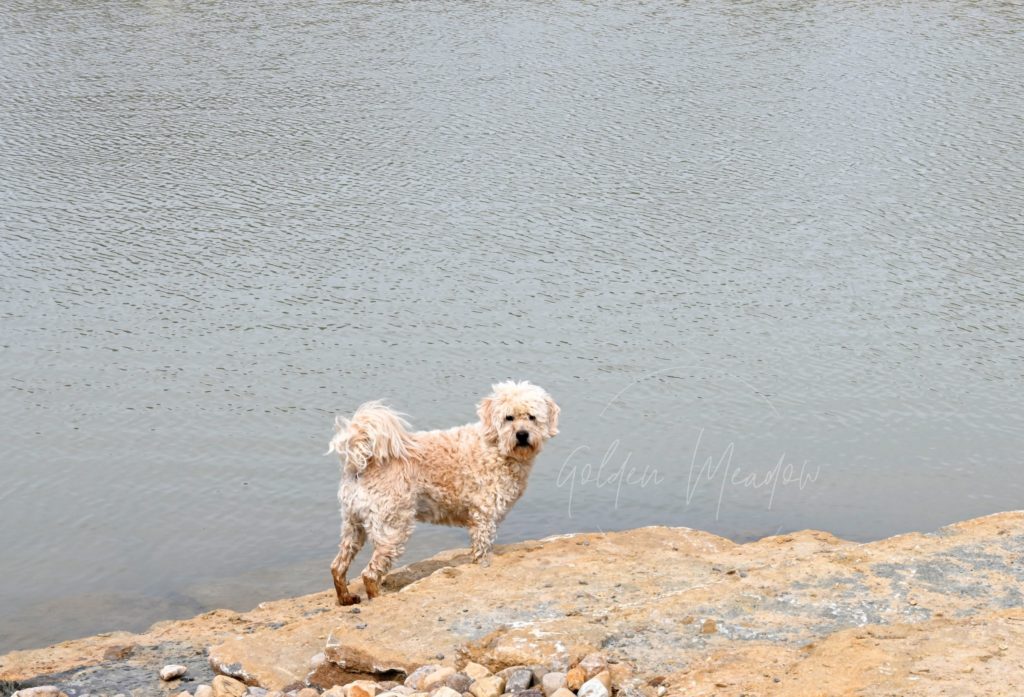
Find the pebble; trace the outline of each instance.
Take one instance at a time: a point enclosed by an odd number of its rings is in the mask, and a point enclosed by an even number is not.
[[[530,669],[522,667],[509,669],[504,676],[506,681],[505,687],[505,691],[509,693],[515,693],[527,690],[531,685],[533,681],[533,674]]]
[[[217,675],[212,682],[213,697],[243,697],[247,690],[247,686],[243,683],[233,678],[222,675]]]
[[[267,689],[260,687],[252,686],[248,688],[246,693],[246,697],[267,697],[268,693]]]
[[[469,688],[473,681],[473,678],[462,672],[457,672],[445,678],[445,685],[461,694],[469,691]]]
[[[432,697],[461,697],[461,693],[453,689],[446,686],[442,686],[432,693]]]
[[[66,694],[54,686],[40,686],[22,689],[14,693],[13,697],[67,697]]]
[[[416,691],[412,688],[405,685],[397,685],[389,689],[393,692],[397,693],[401,695],[409,695]]]
[[[573,692],[578,691],[586,681],[587,677],[584,668],[577,666],[569,671],[566,675],[566,687]]]
[[[536,685],[540,685],[543,677],[549,670],[547,667],[541,664],[533,664],[528,667],[534,675],[533,684]]]
[[[171,664],[163,667],[159,672],[160,679],[164,681],[169,681],[177,679],[186,674],[188,670],[186,666],[175,664]]]
[[[578,664],[585,674],[586,680],[589,680],[599,673],[607,669],[607,662],[604,656],[599,653],[590,653]]]
[[[194,697],[214,697],[214,693],[212,687],[206,684],[199,684],[195,689]]]
[[[578,692],[578,697],[609,697],[610,693],[609,689],[603,681],[599,677],[595,677],[585,682]]]
[[[485,667],[475,662],[468,662],[462,671],[464,673],[475,680],[491,675],[491,671]]]
[[[315,688],[307,687],[300,690],[296,693],[296,697],[320,697],[318,692]]]
[[[347,684],[343,687],[343,693],[344,697],[376,697],[379,690],[378,686],[375,681],[365,680],[357,680]]]
[[[548,697],[550,697],[559,689],[566,687],[566,673],[558,672],[550,672],[543,676],[541,684],[543,692]]]
[[[441,667],[433,663],[419,667],[409,675],[404,682],[404,685],[418,691],[422,689],[421,684],[424,679]]]
[[[193,697],[190,692],[186,691],[183,691],[179,693],[174,697]]]
[[[443,666],[423,678],[420,685],[420,689],[430,692],[436,688],[446,684],[447,678],[456,672],[454,668],[447,666]]]
[[[551,695],[551,697],[576,697],[573,691],[572,691],[567,688],[561,688]]]
[[[540,689],[535,688],[531,688],[520,692],[514,693],[506,693],[509,694],[513,694],[517,697],[545,697],[543,693]]]
[[[504,693],[505,681],[501,676],[489,676],[477,679],[471,684],[469,692],[476,697],[499,697]]]
[[[717,632],[717,626],[715,620],[711,619],[707,619],[702,623],[701,630],[701,634],[712,634]]]

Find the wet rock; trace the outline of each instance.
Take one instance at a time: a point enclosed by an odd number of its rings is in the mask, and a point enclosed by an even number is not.
[[[547,697],[551,696],[558,690],[566,687],[566,673],[560,672],[549,672],[543,676],[541,684],[542,690]]]
[[[169,681],[177,679],[183,676],[187,673],[188,669],[186,666],[177,664],[172,664],[166,665],[159,671],[159,678],[164,681]]]
[[[461,694],[467,692],[474,679],[462,672],[455,672],[447,677],[445,681],[445,685]]]
[[[422,689],[422,681],[441,667],[433,663],[419,667],[411,673],[410,673],[404,682],[404,685],[418,691]]]
[[[247,686],[240,681],[230,677],[222,675],[218,675],[213,680],[211,685],[214,697],[243,697],[247,690]]]
[[[483,677],[475,680],[470,687],[469,692],[476,697],[499,697],[503,694],[505,685],[505,680],[499,676],[493,676]]]
[[[446,684],[447,678],[455,674],[455,669],[449,666],[442,666],[422,679],[420,688],[424,691],[431,692],[436,688]]]
[[[464,673],[475,680],[491,675],[491,671],[483,665],[470,661],[465,666],[462,671]]]

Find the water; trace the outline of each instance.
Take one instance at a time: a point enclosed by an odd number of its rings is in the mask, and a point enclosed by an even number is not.
[[[330,587],[328,567],[337,543],[336,460],[323,456],[333,414],[384,396],[424,428],[465,423],[492,381],[524,376],[548,388],[563,407],[562,431],[539,460],[526,495],[501,529],[500,541],[655,524],[694,526],[741,540],[810,526],[862,541],[1022,506],[1024,500],[1022,353],[1024,346],[1024,118],[1024,10],[1011,3],[646,3],[620,10],[577,3],[127,2],[44,3],[10,0],[0,7],[1,424],[0,505],[0,650],[42,645],[65,638]],[[465,531],[422,526],[403,560],[466,544]]]

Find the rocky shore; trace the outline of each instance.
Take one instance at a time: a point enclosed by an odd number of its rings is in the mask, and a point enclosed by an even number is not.
[[[142,634],[110,633],[0,657],[0,695],[53,686],[36,694],[95,695],[266,695],[273,692],[298,696],[361,697],[582,697],[686,695],[1016,695],[1024,681],[1024,512],[1008,512],[960,523],[929,534],[912,533],[862,545],[810,530],[740,544],[697,530],[657,527],[614,533],[563,536],[499,547],[490,568],[472,565],[465,550],[450,551],[395,571],[387,578],[385,596],[360,606],[337,608],[331,592],[265,603],[247,613],[218,610],[188,620],[158,623]]]

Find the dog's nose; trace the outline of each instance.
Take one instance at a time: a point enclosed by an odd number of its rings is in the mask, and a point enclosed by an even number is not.
[[[526,431],[517,431],[516,435],[517,441],[519,445],[529,445],[529,433]]]

